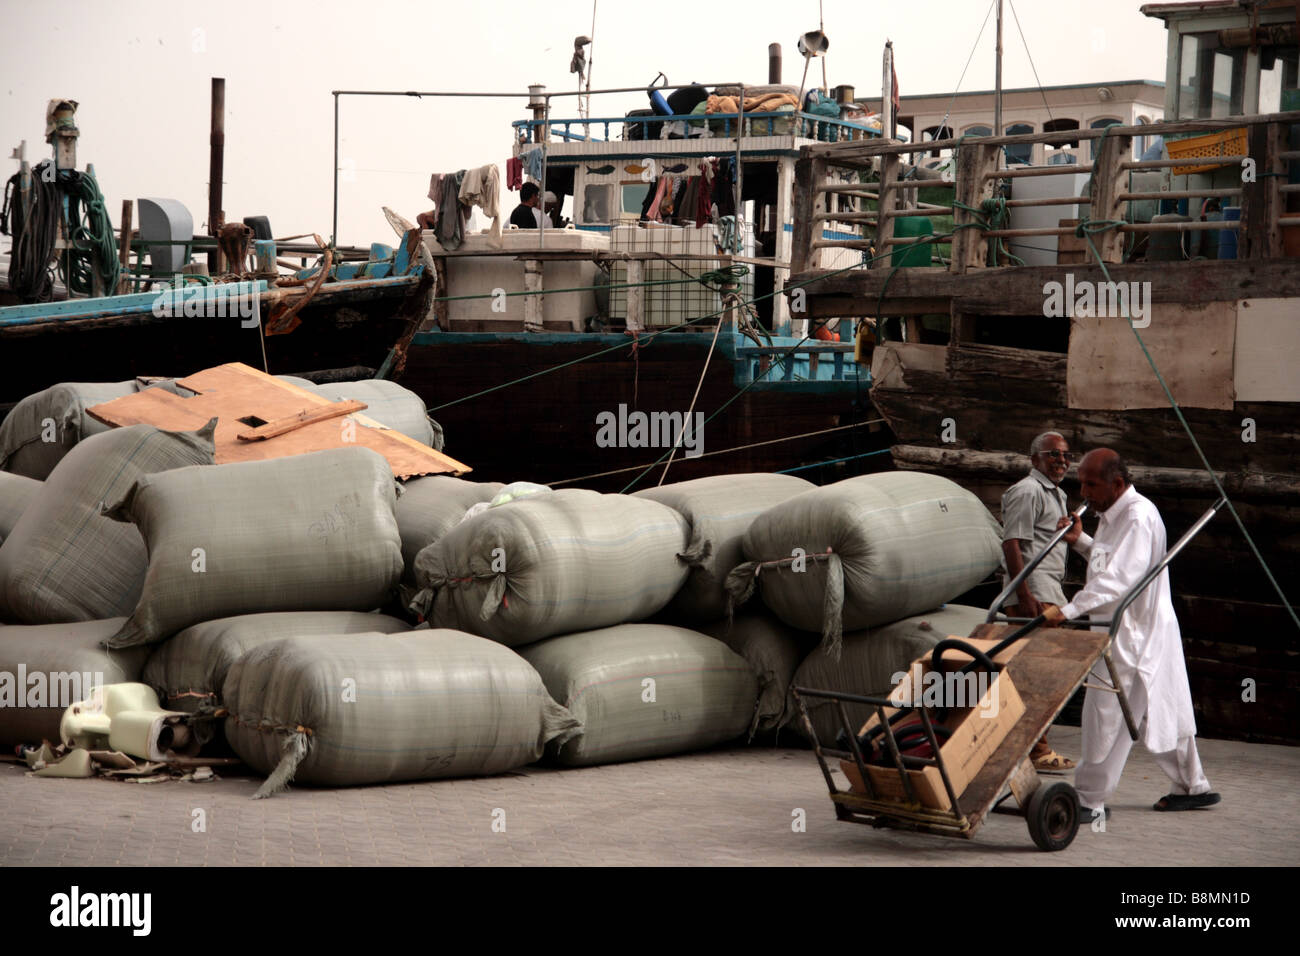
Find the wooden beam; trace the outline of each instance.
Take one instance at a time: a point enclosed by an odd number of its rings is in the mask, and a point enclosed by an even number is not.
[[[1126,219],[1124,204],[1120,197],[1128,188],[1128,175],[1122,167],[1132,151],[1132,137],[1115,133],[1112,128],[1111,134],[1102,139],[1100,149],[1094,163],[1090,192],[1091,208],[1090,217],[1097,220],[1122,222]],[[1119,263],[1123,261],[1124,237],[1118,229],[1111,228],[1094,236],[1093,240],[1103,261],[1107,263]]]
[[[971,141],[958,151],[956,179],[957,188],[953,214],[954,218],[954,232],[952,244],[952,272],[960,274],[983,269],[988,263],[988,242],[983,230],[976,226],[980,219],[962,206],[979,209],[984,200],[992,198],[997,187],[996,181],[987,177],[988,173],[996,170],[1001,161],[1001,148]]]
[[[236,437],[240,441],[262,441],[282,435],[308,425],[360,411],[368,407],[366,403],[350,399],[331,403],[314,409],[306,409],[295,414],[277,419],[246,431],[239,432]]]
[[[121,274],[114,294],[121,295],[125,294],[130,290],[129,267],[131,234],[133,227],[133,200],[127,199],[122,201],[122,208],[119,250],[119,257]]]

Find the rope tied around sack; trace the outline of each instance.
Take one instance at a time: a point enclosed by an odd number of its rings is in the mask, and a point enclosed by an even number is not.
[[[734,620],[734,608],[748,601],[755,591],[759,577],[764,569],[781,569],[803,561],[825,562],[827,567],[822,613],[822,647],[838,662],[842,644],[842,613],[844,601],[844,589],[842,559],[829,546],[826,551],[797,555],[775,560],[745,562],[733,568],[726,579],[728,627]]]

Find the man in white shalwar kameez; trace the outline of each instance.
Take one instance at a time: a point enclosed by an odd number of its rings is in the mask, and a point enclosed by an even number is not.
[[[1153,807],[1158,810],[1184,810],[1219,803],[1202,769],[1195,743],[1196,727],[1178,623],[1171,602],[1168,571],[1162,572],[1124,612],[1111,654],[1142,742],[1174,784],[1172,790]],[[1102,514],[1095,538],[1082,533],[1078,517],[1066,540],[1088,560],[1087,583],[1068,604],[1044,609],[1050,624],[1087,615],[1107,621],[1119,602],[1167,552],[1166,531],[1155,505],[1132,487],[1126,465],[1112,449],[1096,449],[1085,456],[1078,467],[1082,495],[1093,510]],[[1080,825],[1086,825],[1102,814],[1115,791],[1132,744],[1116,694],[1088,688],[1082,713],[1082,754],[1074,779],[1081,806]],[[1091,674],[1092,683],[1110,685],[1109,671],[1100,659]],[[1062,517],[1061,528],[1071,522]]]

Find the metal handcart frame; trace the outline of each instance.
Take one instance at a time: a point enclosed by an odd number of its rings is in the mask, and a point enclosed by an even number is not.
[[[1043,629],[1003,665],[1024,700],[1024,713],[960,794],[955,792],[928,707],[924,703],[914,706],[933,757],[912,756],[901,753],[885,709],[898,710],[899,704],[886,698],[793,687],[792,692],[830,793],[838,820],[882,827],[899,827],[948,836],[971,838],[990,811],[1024,815],[1033,842],[1044,851],[1064,850],[1073,840],[1078,828],[1079,803],[1075,790],[1067,781],[1042,782],[1029,757],[1033,747],[1080,686],[1117,694],[1131,739],[1138,740],[1138,730],[1112,660],[1111,647],[1125,611],[1228,501],[1220,497],[1118,603],[1110,621],[1066,622],[1077,627],[1108,626],[1107,632],[1060,627]],[[883,729],[884,745],[899,776],[904,800],[892,799],[875,792],[858,739],[859,728],[852,727],[845,704],[870,706]],[[1068,525],[1009,583],[991,606],[986,620],[969,637],[1014,641],[1041,627],[1045,618],[1005,618],[998,609],[1070,529]],[[809,718],[805,697],[833,702],[841,729],[849,744],[847,752],[822,745]],[[947,793],[950,809],[940,810],[921,805],[907,771],[936,767]],[[865,792],[838,789],[826,758],[853,762]],[[1111,684],[1086,683],[1098,659],[1106,661]],[[1019,807],[1003,811],[998,807],[1008,789]]]

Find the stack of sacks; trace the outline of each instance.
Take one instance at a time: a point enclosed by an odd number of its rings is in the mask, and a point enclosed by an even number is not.
[[[759,698],[750,729],[751,738],[757,732],[775,731],[791,720],[789,690],[797,669],[819,639],[819,635],[800,631],[786,625],[763,607],[738,612],[732,622],[724,620],[702,627],[703,632],[720,640],[749,663],[759,680]]]
[[[11,534],[13,529],[29,505],[35,498],[42,486],[42,481],[0,471],[0,544]]]
[[[131,613],[139,598],[148,561],[145,543],[135,527],[121,524],[101,515],[101,504],[126,494],[137,480],[194,465],[196,470],[212,467],[215,419],[198,432],[169,432],[141,424],[93,435],[75,446],[53,469],[0,547],[0,619],[34,625],[99,620]]]
[[[566,741],[557,739],[547,751],[561,764],[576,766],[663,756],[723,743],[742,735],[752,722],[758,690],[757,678],[748,662],[717,640],[684,628],[651,624],[628,624],[548,639],[520,649],[519,654],[537,670],[548,691],[584,725],[581,734]]]
[[[227,672],[236,661],[253,648],[285,638],[309,635],[347,635],[361,633],[394,633],[410,630],[406,622],[383,614],[346,611],[317,611],[313,612],[276,612],[234,616],[208,621],[188,627],[156,647],[145,663],[140,679],[156,691],[164,709],[193,712],[223,703],[222,688]]]
[[[270,797],[293,781],[321,785],[346,785],[501,773],[538,760],[549,742],[560,745],[581,728],[577,720],[551,698],[535,670],[514,652],[494,642],[456,631],[423,629],[400,634],[321,635],[286,638],[253,648],[231,666],[224,683],[227,740],[246,763],[269,777],[254,796]]]
[[[838,655],[842,631],[874,627],[931,609],[955,598],[981,582],[999,566],[1001,533],[997,522],[976,496],[943,477],[915,472],[891,472],[856,477],[810,491],[774,507],[753,521],[742,546],[747,561],[730,572],[726,586],[736,605],[744,602],[760,586],[764,603],[786,623],[801,630],[821,632],[832,657]]]
[[[689,527],[684,517],[665,505],[635,497],[570,489],[537,493],[489,509],[465,521],[419,553],[414,561],[418,591],[409,606],[435,626],[465,630],[514,647],[559,634],[641,620],[662,610],[687,580]]]
[[[372,610],[393,594],[402,569],[400,543],[393,511],[397,488],[387,459],[372,450],[355,446],[263,461],[187,468],[142,477],[104,511],[110,517],[137,525],[148,547],[148,566],[139,600],[126,624],[108,640],[108,646],[121,647],[158,642],[192,625],[234,615],[278,611]]]
[[[771,508],[814,488],[812,484],[796,476],[773,474],[738,474],[707,477],[636,492],[634,496],[659,502],[676,510],[690,523],[691,535],[686,552],[698,556],[685,584],[665,611],[665,618],[687,626],[706,624],[723,618],[727,611],[727,593],[724,586],[726,574],[743,560],[742,547],[743,538],[754,519]]]
[[[470,508],[478,503],[490,501],[503,487],[500,483],[475,482],[442,475],[433,475],[408,480],[403,486],[395,507],[395,515],[401,540],[401,549],[404,567],[403,584],[415,584],[414,561],[418,553],[441,538],[460,523]]]
[[[841,654],[836,658],[823,647],[811,652],[799,666],[790,684],[794,686],[874,697],[886,696],[894,689],[896,675],[906,672],[914,661],[928,654],[938,642],[950,636],[964,637],[985,620],[987,612],[983,609],[958,605],[946,605],[941,608],[878,627],[844,634]],[[833,702],[806,696],[803,701],[818,739],[823,746],[833,746],[842,728]],[[844,704],[851,728],[855,733],[874,711],[868,705]],[[786,723],[799,734],[810,739],[795,702],[790,698],[787,704]]]
[[[414,440],[438,450],[444,447],[443,427],[428,416],[424,401],[414,392],[388,380],[369,379],[360,381],[319,384],[307,384],[302,386],[333,402],[350,399],[366,402],[367,408],[360,413]]]
[[[141,648],[107,651],[99,645],[123,626],[124,618],[36,626],[0,626],[0,747],[9,753],[18,744],[38,745],[44,740],[58,742],[60,721],[67,706],[90,697],[91,687],[138,680],[148,649]]]

